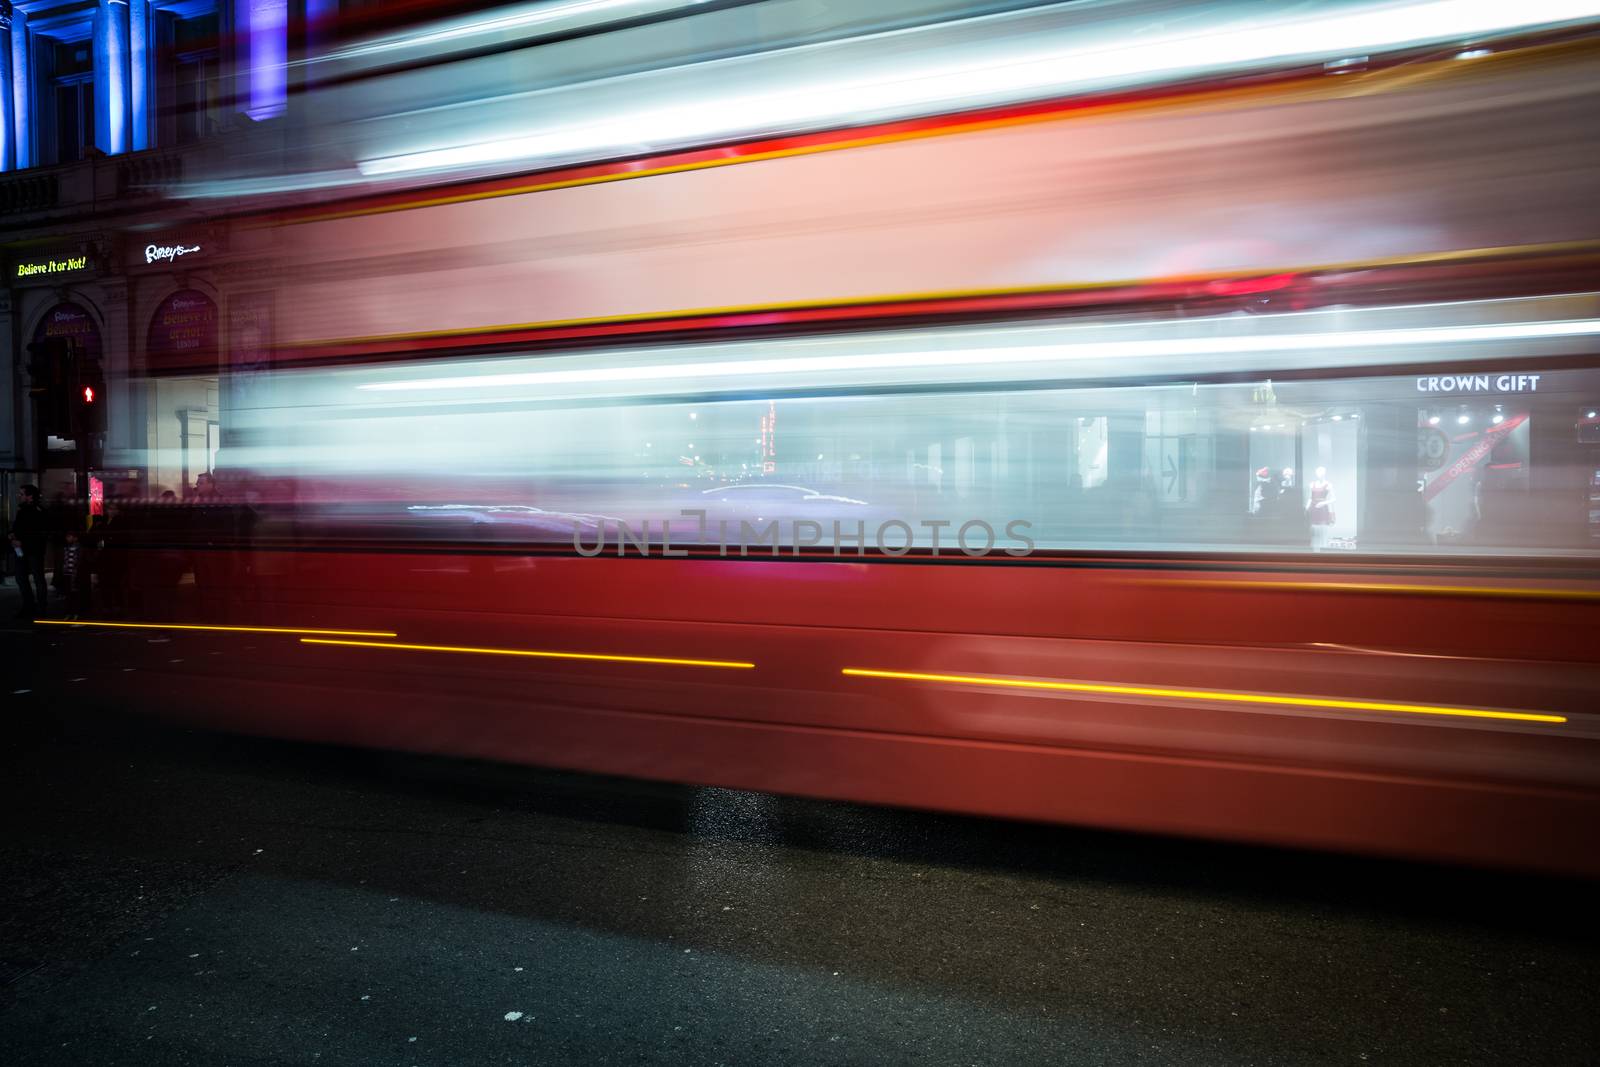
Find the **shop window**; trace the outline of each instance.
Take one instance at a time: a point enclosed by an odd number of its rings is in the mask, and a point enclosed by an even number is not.
[[[1039,549],[1199,552],[1549,553],[1600,547],[1600,454],[1571,438],[1574,412],[1583,431],[1597,387],[1592,370],[1544,372],[1537,393],[1417,397],[1416,376],[1309,376],[1278,384],[1269,404],[1231,382],[937,391],[890,388],[874,394],[680,400],[624,397],[557,403],[542,384],[496,390],[492,403],[460,405],[459,362],[286,370],[256,379],[251,403],[229,407],[226,422],[235,439],[249,440],[252,477],[296,479],[329,504],[307,522],[375,522],[403,537],[500,536],[571,544],[575,525],[602,515],[658,530],[671,519],[676,544],[706,534],[682,513],[701,509],[713,520],[877,527],[892,520],[912,524],[917,544],[931,547],[937,522],[943,546],[968,520],[983,520],[998,532],[1020,519]],[[151,382],[150,483],[191,486],[198,473],[231,462],[210,427],[221,410],[215,373],[176,373],[203,363],[174,357]],[[403,384],[416,400],[399,406],[353,385]],[[207,319],[157,317],[176,343]],[[355,505],[372,485],[393,487],[398,499]],[[483,368],[537,368],[540,357],[506,357]],[[782,432],[767,468],[774,415]]]
[[[1305,423],[1301,428],[1302,492],[1301,499],[1310,528],[1313,549],[1357,549],[1358,513],[1361,494],[1359,448],[1360,420],[1343,413],[1320,416]]]
[[[1577,438],[1580,444],[1600,444],[1600,405],[1589,404],[1580,408],[1576,422]]]
[[[1519,515],[1529,483],[1530,410],[1524,406],[1474,400],[1419,411],[1419,431],[1427,447],[1420,480],[1420,490],[1427,509],[1427,534],[1436,544],[1470,546],[1515,543]]]
[[[1253,516],[1268,518],[1290,511],[1297,515],[1302,508],[1299,473],[1299,447],[1300,421],[1296,416],[1274,409],[1253,417],[1248,428],[1248,482],[1247,511]]]

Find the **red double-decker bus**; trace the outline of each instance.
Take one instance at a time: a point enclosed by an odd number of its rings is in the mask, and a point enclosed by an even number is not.
[[[206,455],[113,425],[106,466],[138,471],[139,497],[111,501],[96,616],[70,622],[64,654],[95,650],[87,682],[125,705],[223,728],[867,802],[1595,874],[1600,677],[1592,636],[1600,604],[1600,298],[1592,284],[1600,221],[1591,193],[1596,52],[1581,38],[1459,60],[1455,55],[1176,87],[1137,96],[1085,97],[417,186],[238,216],[227,223],[221,370],[170,342],[132,353],[120,384],[138,388],[153,419],[212,389],[222,418]],[[173,637],[153,663],[148,630]]]

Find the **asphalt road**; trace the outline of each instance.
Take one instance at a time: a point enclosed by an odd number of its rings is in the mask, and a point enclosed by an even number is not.
[[[1361,1064],[1576,1064],[1600,1062],[1600,942],[1595,885],[979,820],[177,732],[38,705],[10,695],[0,846],[0,1061],[9,1064]]]

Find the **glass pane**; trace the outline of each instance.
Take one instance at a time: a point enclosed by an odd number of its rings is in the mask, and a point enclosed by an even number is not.
[[[56,106],[56,133],[57,157],[59,162],[71,162],[81,159],[81,134],[83,117],[80,113],[81,92],[76,84],[57,85],[55,92]]]

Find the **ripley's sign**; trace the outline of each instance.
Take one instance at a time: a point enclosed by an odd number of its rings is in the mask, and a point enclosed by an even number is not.
[[[163,260],[171,262],[184,255],[201,252],[201,247],[197,245],[193,246],[178,245],[174,246],[160,246],[152,244],[145,248],[145,260],[147,264]]]

